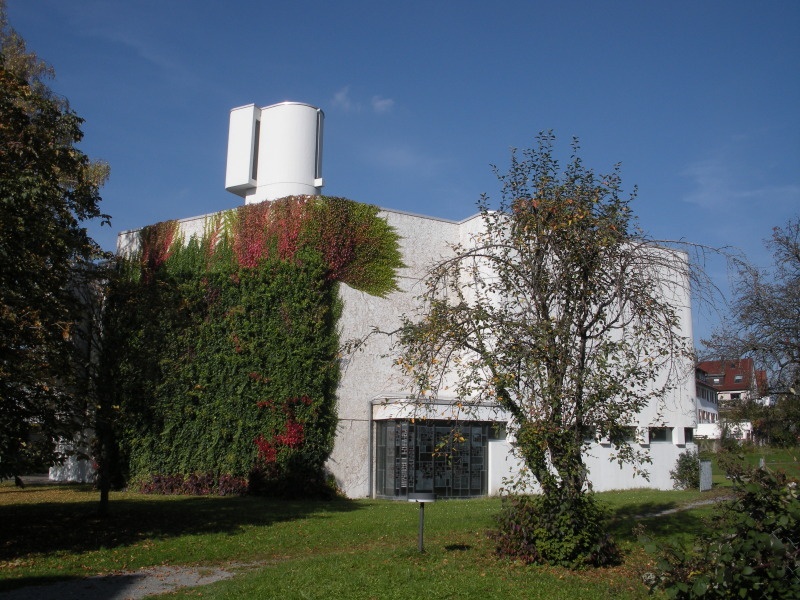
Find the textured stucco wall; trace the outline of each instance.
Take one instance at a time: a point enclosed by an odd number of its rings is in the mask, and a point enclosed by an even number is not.
[[[357,350],[341,358],[342,375],[338,393],[338,425],[334,448],[327,466],[342,491],[349,497],[367,497],[372,494],[371,477],[373,454],[370,427],[372,419],[406,415],[401,408],[394,409],[381,399],[404,398],[406,389],[393,365],[395,337],[390,334],[401,324],[401,315],[413,316],[419,309],[417,298],[423,291],[422,283],[428,267],[442,258],[453,255],[449,246],[455,243],[468,244],[472,236],[481,230],[481,219],[476,216],[456,222],[383,209],[381,215],[401,236],[400,246],[406,266],[399,274],[399,290],[384,298],[376,298],[342,284],[339,288],[344,307],[339,330],[342,341],[366,339]],[[600,490],[643,487],[672,488],[669,474],[682,450],[695,448],[693,444],[684,444],[682,438],[683,427],[695,427],[696,417],[693,365],[687,364],[680,376],[680,383],[661,404],[648,406],[639,417],[636,425],[643,428],[659,424],[675,428],[673,442],[654,443],[640,447],[649,449],[654,464],[648,466],[650,480],[634,476],[632,467],[608,461],[612,448],[600,444],[593,446],[586,458],[594,488]],[[497,440],[489,442],[489,494],[498,493],[505,477],[514,473],[520,465],[511,453],[509,440]],[[691,313],[688,291],[680,285],[664,292],[672,294],[678,308],[681,334],[691,339]],[[209,214],[179,221],[184,239],[203,234]],[[138,239],[136,230],[119,234],[118,251],[124,254],[134,249]],[[482,415],[481,419],[502,419],[499,415]]]
[[[370,445],[374,443],[370,435],[370,413],[374,419],[410,416],[396,401],[381,403],[382,398],[402,398],[407,390],[392,365],[392,337],[384,333],[368,336],[374,327],[389,333],[399,325],[401,314],[413,315],[419,308],[415,297],[422,293],[422,281],[429,266],[443,258],[452,255],[449,244],[469,244],[472,236],[480,232],[482,221],[476,216],[457,223],[386,210],[381,213],[402,237],[401,247],[407,267],[401,274],[400,285],[402,290],[385,299],[378,299],[342,286],[344,309],[342,320],[342,340],[368,337],[368,341],[359,351],[343,360],[344,373],[339,390],[339,429],[334,450],[328,466],[343,491],[352,498],[372,495],[370,472],[374,458]],[[688,363],[677,375],[677,384],[661,402],[654,402],[647,406],[633,424],[645,430],[650,426],[663,425],[673,428],[673,441],[637,445],[639,449],[649,451],[653,465],[646,465],[650,479],[637,475],[630,465],[621,466],[609,460],[614,450],[608,445],[594,444],[585,457],[595,490],[623,489],[641,487],[672,488],[669,474],[681,452],[696,447],[683,439],[683,428],[696,426],[693,365]],[[498,493],[505,479],[519,469],[519,462],[511,453],[510,441],[492,441],[489,446],[489,494]],[[662,291],[677,306],[680,334],[692,340],[690,300],[682,276],[678,273],[677,280]],[[370,402],[376,399],[378,403],[372,408]]]
[[[385,210],[380,213],[401,237],[400,246],[406,267],[399,272],[399,290],[384,298],[376,298],[342,284],[340,290],[343,305],[340,332],[342,342],[367,339],[355,352],[342,358],[342,376],[338,394],[339,423],[334,449],[327,465],[342,490],[350,497],[366,497],[371,495],[370,480],[370,438],[371,401],[383,397],[403,396],[405,389],[393,366],[392,345],[396,339],[390,334],[400,326],[402,314],[412,315],[417,307],[416,296],[422,293],[420,284],[428,266],[434,261],[448,255],[448,244],[458,239],[459,228],[457,223],[422,217],[396,211]]]

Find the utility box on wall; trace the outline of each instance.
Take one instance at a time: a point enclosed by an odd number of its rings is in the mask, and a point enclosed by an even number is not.
[[[225,188],[229,191],[244,198],[247,204],[270,200],[292,195],[320,195],[323,184],[321,169],[322,165],[322,137],[324,114],[320,109],[307,104],[295,102],[285,102],[258,109],[254,104],[232,109],[230,119]]]

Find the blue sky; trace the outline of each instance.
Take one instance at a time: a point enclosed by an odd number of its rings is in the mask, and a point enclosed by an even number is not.
[[[103,210],[113,216],[113,228],[90,226],[90,232],[106,249],[114,248],[116,233],[166,219],[187,217],[238,206],[242,199],[223,190],[229,109],[251,103],[263,106],[286,100],[307,102],[325,110],[324,193],[391,208],[455,219],[471,215],[481,194],[499,195],[490,164],[507,165],[510,147],[530,147],[539,131],[553,129],[566,159],[572,135],[580,138],[586,164],[603,173],[620,161],[625,188],[639,187],[639,197],[633,206],[643,228],[656,238],[738,246],[759,266],[770,262],[761,240],[800,211],[800,10],[799,1],[696,1],[426,2],[277,2],[222,0],[7,0],[10,22],[38,54],[56,68],[54,87],[85,120],[83,151],[111,163],[112,175],[103,192]],[[707,311],[695,311],[696,336],[706,335],[718,316]],[[724,264],[712,260],[708,269],[723,288],[727,280]]]

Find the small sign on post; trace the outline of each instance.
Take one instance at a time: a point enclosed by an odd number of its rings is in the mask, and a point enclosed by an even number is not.
[[[436,497],[434,493],[408,493],[408,501],[419,503],[420,510],[419,515],[418,549],[420,553],[424,552],[423,538],[424,524],[424,509],[426,503],[435,502]]]

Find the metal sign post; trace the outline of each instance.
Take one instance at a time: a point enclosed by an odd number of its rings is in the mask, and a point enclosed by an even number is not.
[[[418,549],[420,553],[424,552],[423,540],[424,522],[424,512],[425,504],[431,502],[435,502],[435,494],[431,493],[408,493],[408,501],[419,503],[420,510],[419,515]]]

